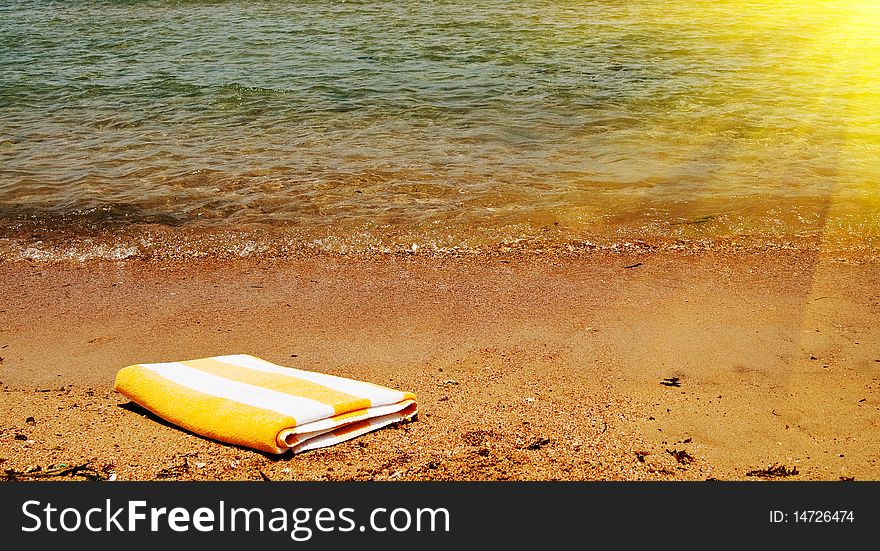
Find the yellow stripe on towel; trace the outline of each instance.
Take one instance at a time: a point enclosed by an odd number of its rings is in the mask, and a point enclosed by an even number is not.
[[[273,453],[282,453],[290,449],[295,453],[335,444],[389,424],[413,418],[417,412],[414,394],[372,384],[324,374],[282,367],[249,355],[232,355],[177,362],[132,365],[124,368],[117,374],[115,389],[126,397],[162,418],[189,431],[221,441]]]

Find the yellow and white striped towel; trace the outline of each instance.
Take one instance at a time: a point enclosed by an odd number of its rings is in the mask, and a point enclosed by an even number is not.
[[[119,370],[114,388],[129,399],[164,419],[189,431],[214,439],[271,453],[300,452],[336,444],[388,425],[415,417],[417,410],[414,394],[335,376],[279,366],[250,355],[230,355],[188,361],[132,365]]]

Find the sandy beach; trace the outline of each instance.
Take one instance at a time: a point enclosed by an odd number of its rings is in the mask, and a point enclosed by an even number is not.
[[[744,252],[650,252],[446,258],[394,255],[174,261],[0,262],[0,467],[24,479],[59,465],[83,465],[117,479],[297,480],[376,479],[527,479],[531,480],[760,479],[747,473],[776,465],[797,473],[785,479],[880,479],[880,325],[880,276],[876,258],[775,250]],[[195,358],[245,352],[279,364],[351,377],[416,392],[421,410],[417,421],[298,456],[271,456],[214,442],[167,425],[112,391],[115,371],[130,364]]]

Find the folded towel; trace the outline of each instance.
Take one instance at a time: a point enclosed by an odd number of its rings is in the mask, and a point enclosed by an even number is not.
[[[417,410],[414,394],[367,383],[330,375],[282,367],[249,355],[230,355],[188,361],[132,365],[119,370],[114,388],[129,399],[169,422],[206,437],[271,453],[300,452],[336,444],[388,425],[415,417]]]

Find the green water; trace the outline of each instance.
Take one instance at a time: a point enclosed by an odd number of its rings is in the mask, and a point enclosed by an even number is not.
[[[189,246],[269,253],[279,242],[339,250],[490,247],[537,240],[614,242],[634,238],[700,238],[734,235],[788,236],[814,232],[855,236],[880,233],[880,8],[867,1],[509,1],[259,2],[115,1],[75,3],[32,0],[0,2],[0,235],[7,255],[27,250],[60,255],[66,243],[107,248],[107,239],[121,239],[129,252],[192,240]]]

